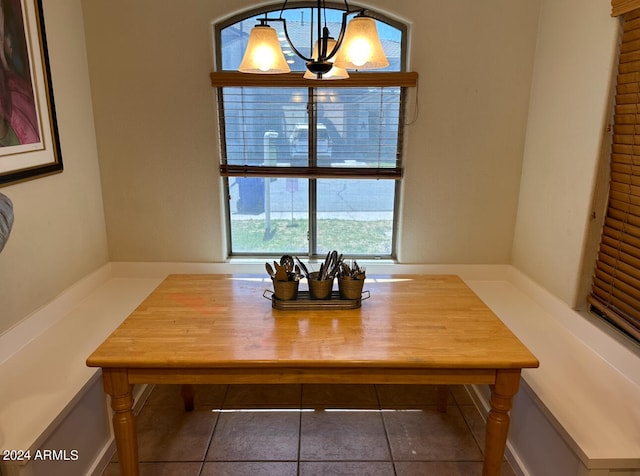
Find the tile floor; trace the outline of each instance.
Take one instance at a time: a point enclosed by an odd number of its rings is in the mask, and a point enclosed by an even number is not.
[[[208,476],[217,475],[252,476],[327,475],[382,476],[393,475],[472,476],[481,474],[484,422],[463,386],[452,386],[446,413],[437,412],[435,386],[370,385],[205,385],[196,387],[195,411],[187,413],[183,410],[179,386],[156,385],[137,418],[139,455],[142,476]],[[102,475],[111,476],[120,474],[115,455]],[[515,475],[506,461],[502,469],[502,476]]]

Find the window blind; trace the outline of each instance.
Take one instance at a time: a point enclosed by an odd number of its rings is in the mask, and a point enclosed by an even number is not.
[[[612,3],[612,16],[619,16],[629,12],[636,9],[640,8],[640,0],[612,0],[611,5]]]
[[[269,78],[238,73],[212,73],[212,85],[218,88],[218,96],[223,156],[220,170],[221,176],[277,176],[319,178],[379,178],[398,179],[402,177],[401,152],[406,86],[415,86],[417,75],[413,73],[355,74],[353,78],[343,81],[310,81],[302,78],[301,74],[278,75]]]
[[[593,279],[592,290],[588,300],[594,310],[602,315],[640,342],[640,9],[624,14],[616,88],[613,141],[611,151],[610,187],[608,205]]]

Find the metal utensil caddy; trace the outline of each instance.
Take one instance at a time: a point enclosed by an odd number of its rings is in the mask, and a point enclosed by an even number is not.
[[[319,300],[311,299],[309,291],[298,291],[296,299],[288,300],[278,299],[275,295],[273,290],[268,289],[263,292],[263,297],[272,301],[272,308],[282,310],[344,310],[360,308],[362,301],[370,298],[370,292],[365,289],[359,299],[342,299],[338,291],[332,291],[330,299]]]

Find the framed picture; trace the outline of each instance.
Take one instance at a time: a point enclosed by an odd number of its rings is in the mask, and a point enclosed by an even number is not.
[[[57,126],[45,32],[42,0],[0,0],[0,186],[61,172],[63,168]]]

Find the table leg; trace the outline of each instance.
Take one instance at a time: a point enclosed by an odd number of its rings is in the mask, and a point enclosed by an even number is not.
[[[483,476],[499,476],[501,466],[505,451],[510,421],[509,411],[511,410],[513,396],[517,393],[520,380],[520,369],[505,369],[497,371],[496,381],[495,385],[491,386],[491,409],[487,418]]]
[[[111,406],[114,412],[113,417],[113,426],[118,454],[120,462],[121,476],[139,476],[138,458],[137,437],[134,415],[132,411],[133,403],[132,388],[134,387],[128,383],[127,371],[120,369],[103,369],[102,373],[104,388],[105,392],[111,396]]]
[[[437,410],[443,413],[447,411],[448,398],[449,394],[449,385],[436,385],[436,392]]]
[[[185,412],[190,412],[194,410],[194,385],[190,384],[183,384],[181,387],[181,395],[183,400]]]

